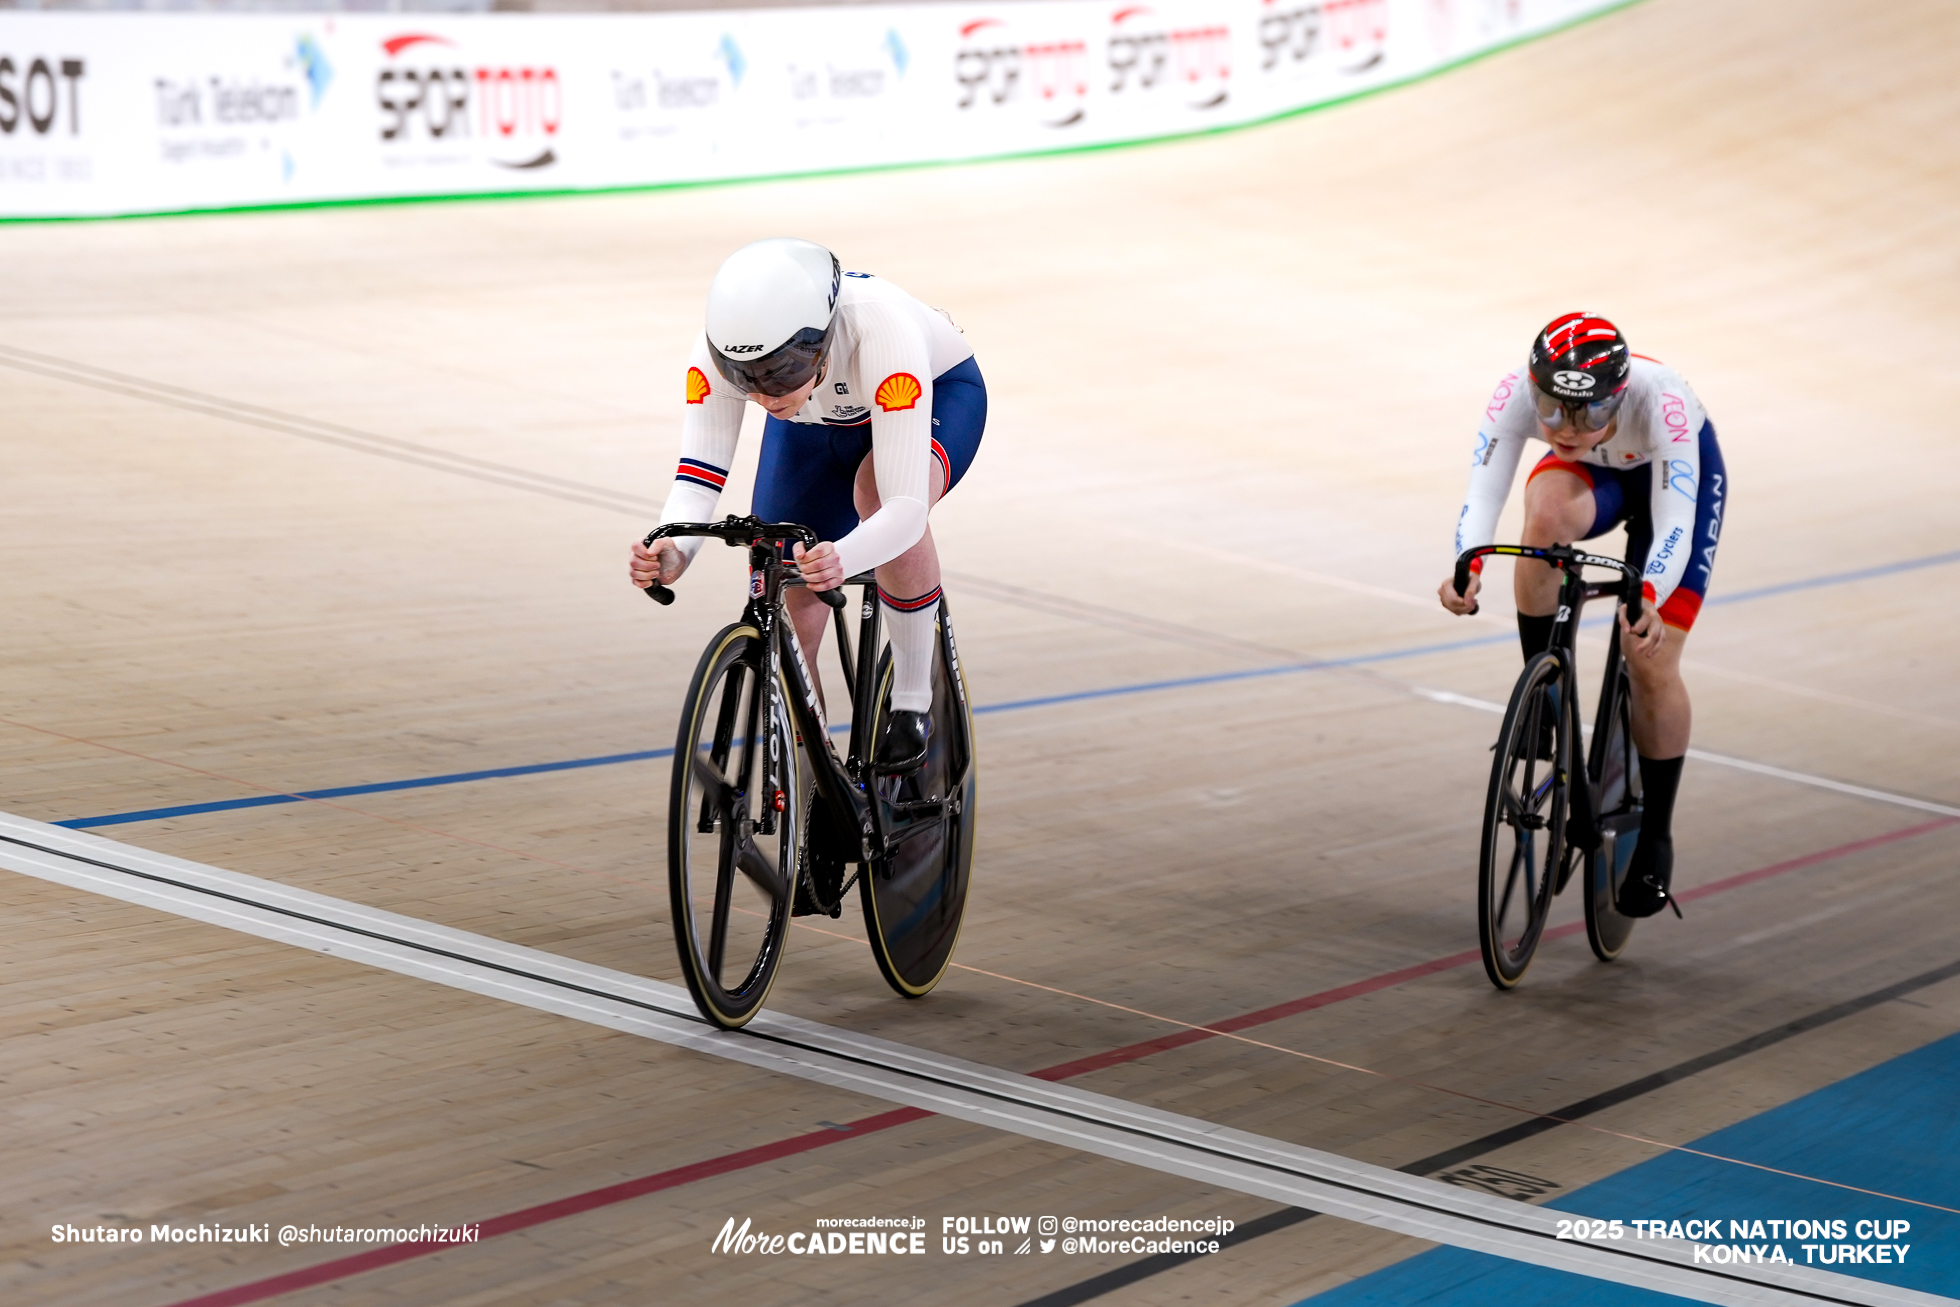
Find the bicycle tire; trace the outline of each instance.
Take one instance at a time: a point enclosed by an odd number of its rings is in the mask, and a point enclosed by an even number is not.
[[[1541,940],[1565,847],[1565,824],[1569,808],[1572,747],[1571,715],[1560,691],[1571,683],[1569,665],[1558,649],[1536,654],[1521,674],[1506,709],[1493,760],[1481,840],[1479,878],[1479,936],[1486,975],[1497,989],[1509,990],[1522,979]],[[1550,759],[1539,758],[1542,737],[1550,735]]]
[[[886,795],[908,800],[957,798],[938,829],[924,832],[900,843],[889,857],[876,861],[858,879],[870,947],[880,971],[894,991],[907,998],[921,998],[942,980],[958,940],[970,881],[975,825],[976,773],[972,752],[973,730],[969,696],[951,632],[949,613],[942,599],[938,614],[931,731],[926,764],[911,776],[875,782]],[[889,709],[892,672],[890,653],[887,649],[879,665],[871,739],[879,740]]]
[[[1614,901],[1638,842],[1642,812],[1638,756],[1631,734],[1630,690],[1624,666],[1616,663],[1600,708],[1588,770],[1594,786],[1601,838],[1598,849],[1588,855],[1584,894],[1588,942],[1598,960],[1611,962],[1624,950],[1636,921],[1618,913]]]
[[[685,983],[704,1018],[729,1030],[744,1025],[760,1009],[778,973],[788,932],[807,791],[804,762],[788,712],[787,687],[756,701],[754,679],[767,664],[761,634],[754,626],[737,622],[723,629],[706,647],[689,686],[676,741],[669,811],[669,882],[675,939]],[[765,807],[776,808],[773,833],[762,831]],[[769,783],[770,757],[776,760],[773,784]]]

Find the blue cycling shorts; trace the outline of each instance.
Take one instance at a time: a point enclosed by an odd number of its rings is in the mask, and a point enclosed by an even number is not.
[[[871,419],[848,426],[792,422],[769,417],[765,424],[752,512],[766,521],[799,523],[813,530],[821,541],[837,541],[859,524],[853,493],[857,470],[872,448]],[[932,452],[944,471],[944,495],[952,491],[975,458],[984,430],[987,408],[986,387],[975,359],[969,358],[933,379]]]
[[[1705,422],[1698,435],[1700,471],[1692,550],[1682,581],[1659,608],[1664,622],[1683,631],[1690,630],[1704,601],[1718,544],[1727,490],[1727,474],[1712,422]],[[1654,471],[1650,465],[1620,469],[1565,462],[1548,453],[1534,468],[1528,480],[1548,471],[1563,471],[1579,477],[1591,487],[1596,519],[1582,539],[1594,539],[1624,522],[1628,533],[1627,564],[1642,570],[1653,541],[1651,494]]]

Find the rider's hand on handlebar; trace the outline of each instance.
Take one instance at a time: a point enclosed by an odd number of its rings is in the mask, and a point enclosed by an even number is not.
[[[813,591],[833,590],[842,585],[845,578],[842,562],[833,543],[825,541],[808,550],[800,543],[793,545],[795,563],[807,587]]]
[[[1619,624],[1623,632],[1630,640],[1632,647],[1628,652],[1635,652],[1650,659],[1659,653],[1667,638],[1667,628],[1656,608],[1650,602],[1642,605],[1641,618],[1629,626],[1624,605],[1619,610]]]
[[[1442,604],[1448,611],[1457,616],[1474,615],[1480,610],[1476,600],[1481,588],[1481,574],[1472,573],[1465,593],[1459,597],[1455,591],[1453,578],[1446,578],[1439,588],[1438,595]]]
[[[644,590],[656,581],[669,585],[685,571],[690,560],[672,539],[660,539],[650,548],[636,540],[632,545],[629,566],[632,585]]]

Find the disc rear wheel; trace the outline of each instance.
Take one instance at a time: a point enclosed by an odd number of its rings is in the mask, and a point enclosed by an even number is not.
[[[1613,961],[1623,950],[1634,928],[1634,920],[1620,914],[1615,907],[1616,894],[1625,876],[1639,838],[1642,813],[1638,756],[1631,735],[1629,689],[1624,668],[1616,668],[1594,733],[1592,774],[1597,778],[1597,802],[1601,835],[1600,847],[1588,857],[1584,892],[1588,941],[1595,955],[1602,961]]]
[[[1563,697],[1564,664],[1555,650],[1536,655],[1519,679],[1508,706],[1495,752],[1483,826],[1480,857],[1479,920],[1482,957],[1490,983],[1503,990],[1515,986],[1528,968],[1542,935],[1566,848],[1565,832],[1573,751]]]
[[[880,794],[904,813],[907,805],[941,805],[938,817],[918,819],[913,832],[860,877],[861,896],[872,950],[885,980],[902,996],[920,998],[937,984],[948,967],[962,922],[972,863],[976,792],[970,707],[943,599],[939,610],[928,755],[921,769],[905,777],[876,779]],[[889,711],[892,670],[888,652],[879,672],[872,740],[880,739]]]

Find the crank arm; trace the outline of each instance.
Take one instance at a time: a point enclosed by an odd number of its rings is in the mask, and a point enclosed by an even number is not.
[[[736,865],[747,876],[774,901],[780,900],[784,893],[782,882],[776,867],[770,859],[745,836],[739,842],[736,852]]]

